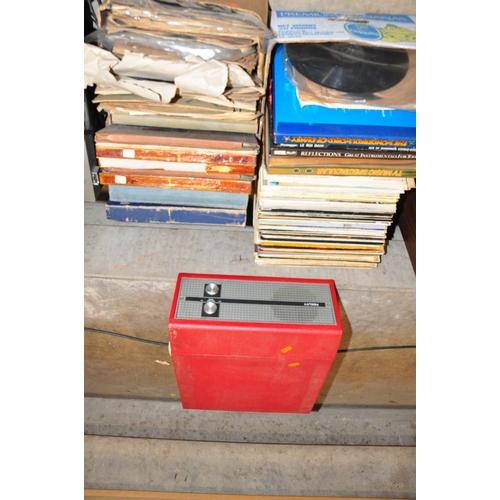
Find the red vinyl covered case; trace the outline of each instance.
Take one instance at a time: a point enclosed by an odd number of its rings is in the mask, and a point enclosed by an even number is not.
[[[195,409],[260,412],[310,413],[315,404],[337,352],[341,340],[342,330],[334,280],[280,278],[272,277],[195,274],[181,273],[178,277],[168,324],[170,350],[183,409]]]

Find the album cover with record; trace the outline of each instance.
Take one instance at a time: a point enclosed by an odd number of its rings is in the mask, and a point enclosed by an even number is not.
[[[416,110],[416,59],[414,50],[399,49],[366,45],[349,42],[323,42],[321,43],[297,43],[285,44],[284,55],[290,78],[297,88],[299,99],[304,102],[315,102],[322,105],[333,106],[343,105]]]
[[[297,95],[297,88],[286,70],[286,60],[285,45],[278,45],[273,56],[272,69],[272,102],[274,143],[287,143],[297,137],[317,137],[372,140],[404,141],[416,148],[416,112],[397,109],[386,109],[366,108],[358,109],[346,107],[330,107],[319,104],[301,105]]]

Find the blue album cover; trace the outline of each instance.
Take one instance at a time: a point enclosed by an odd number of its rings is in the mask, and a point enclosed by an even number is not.
[[[416,112],[410,111],[367,108],[366,109],[334,108],[318,105],[309,105],[302,106],[297,96],[296,87],[287,74],[284,45],[278,45],[273,56],[272,77],[272,123],[275,143],[297,142],[297,138],[312,137],[331,137],[351,139],[389,141],[396,141],[406,142],[405,147],[415,147],[416,135]]]
[[[130,186],[122,185],[109,185],[109,200],[114,202],[129,203],[159,204],[181,206],[213,208],[240,209],[246,209],[249,201],[249,195],[242,193],[231,193],[193,190],[173,189],[157,187]]]
[[[247,214],[245,210],[220,209],[196,207],[186,207],[133,203],[124,204],[115,202],[108,201],[106,204],[106,215],[109,220],[128,222],[153,223],[192,224],[235,226],[245,226]]]

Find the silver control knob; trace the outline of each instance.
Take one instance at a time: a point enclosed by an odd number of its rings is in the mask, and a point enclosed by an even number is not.
[[[204,310],[205,314],[212,315],[217,311],[217,305],[213,300],[209,299],[204,305],[203,308],[203,312]]]
[[[218,285],[214,283],[209,283],[211,284],[207,284],[205,288],[205,292],[209,295],[213,296],[218,294],[219,290],[219,286]]]

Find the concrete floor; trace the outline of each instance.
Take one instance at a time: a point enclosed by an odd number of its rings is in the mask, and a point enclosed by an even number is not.
[[[221,494],[393,498],[416,498],[415,348],[415,276],[400,232],[397,228],[379,267],[374,269],[329,269],[309,267],[294,268],[259,266],[253,261],[252,228],[235,230],[151,226],[107,221],[103,203],[85,203],[85,326],[94,329],[85,331],[85,488],[94,489]],[[178,272],[333,278],[338,290],[344,334],[340,348],[345,351],[336,358],[314,411],[308,415],[189,411],[182,409],[168,352],[167,319]],[[392,349],[362,350],[376,346]],[[102,332],[114,332],[125,336],[119,337]]]

